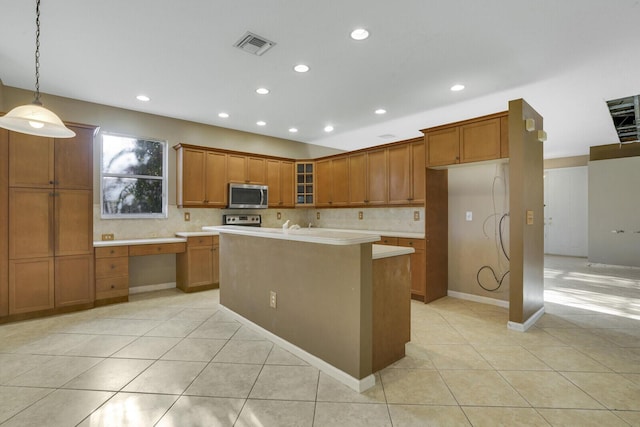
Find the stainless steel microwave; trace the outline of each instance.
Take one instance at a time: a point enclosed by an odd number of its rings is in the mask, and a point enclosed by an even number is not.
[[[245,184],[235,183],[229,183],[229,201],[228,208],[235,208],[266,209],[268,206],[268,186],[264,185]]]

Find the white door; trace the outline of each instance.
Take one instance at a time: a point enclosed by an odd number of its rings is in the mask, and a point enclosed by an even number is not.
[[[588,170],[586,166],[545,170],[544,181],[545,224],[544,231],[545,235],[544,248],[545,253],[550,254],[586,257],[588,253]]]

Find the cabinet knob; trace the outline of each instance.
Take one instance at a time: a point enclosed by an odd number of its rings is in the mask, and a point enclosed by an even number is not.
[[[409,242],[409,245],[412,246],[413,246],[414,243],[413,242]]]
[[[110,288],[113,289],[115,289],[115,285],[113,284],[111,284]]]
[[[112,269],[112,270],[116,268],[114,264],[111,264],[110,268]]]
[[[110,250],[110,254],[114,254],[116,252],[113,250],[114,249]]]

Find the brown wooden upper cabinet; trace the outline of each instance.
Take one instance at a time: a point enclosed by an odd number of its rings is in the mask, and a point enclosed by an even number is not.
[[[388,179],[387,148],[375,149],[353,154],[349,156],[349,205],[356,206],[368,206],[383,205],[387,204],[388,198]]]
[[[226,189],[227,177],[227,154],[197,148],[177,146],[177,203],[180,206],[226,207],[227,203],[227,193]]]
[[[329,207],[346,206],[349,202],[349,177],[348,156],[342,156],[323,160],[317,161],[315,165],[316,181],[316,206],[321,207]]]
[[[261,157],[251,156],[247,156],[240,154],[228,154],[228,158],[227,162],[228,168],[227,173],[228,182],[260,184],[265,184],[266,180],[266,166],[265,159]]]
[[[268,201],[269,207],[294,207],[294,162],[290,161],[283,161],[275,159],[266,159],[266,183],[269,188]]]
[[[426,167],[441,166],[497,159],[508,156],[508,130],[507,113],[505,112],[466,121],[423,130],[425,135]]]
[[[389,169],[388,173],[389,191],[388,203],[391,205],[424,204],[425,159],[424,142],[423,138],[419,138],[409,143],[399,145],[388,148],[388,161]]]

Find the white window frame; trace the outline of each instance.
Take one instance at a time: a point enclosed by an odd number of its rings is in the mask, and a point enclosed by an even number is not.
[[[168,141],[164,140],[107,132],[101,132],[100,141],[100,203],[101,219],[151,219],[168,218]],[[162,143],[163,151],[163,173],[162,178],[152,176],[140,175],[124,174],[104,173],[103,166],[103,145],[105,136],[118,137]],[[118,177],[134,179],[162,179],[162,213],[121,214],[109,214],[104,212],[104,200],[103,185],[105,177]]]

